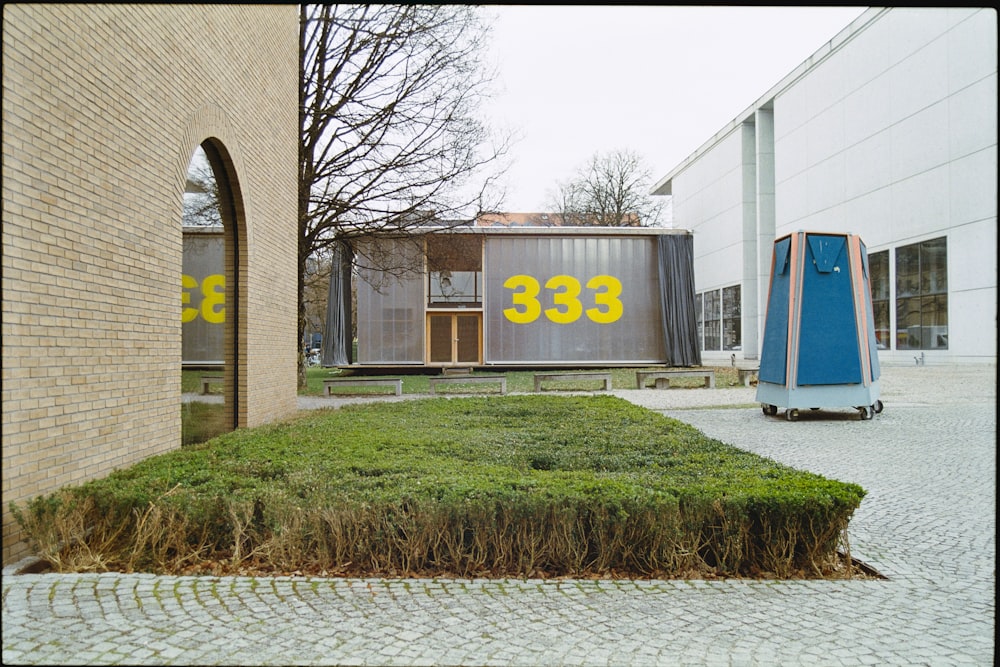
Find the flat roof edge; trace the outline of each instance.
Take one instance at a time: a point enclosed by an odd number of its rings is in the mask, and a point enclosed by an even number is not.
[[[434,232],[457,233],[476,233],[486,235],[519,235],[538,236],[542,235],[573,236],[646,236],[679,235],[690,234],[691,230],[680,228],[654,227],[625,227],[591,226],[474,226],[473,227],[441,228],[431,228]]]
[[[827,42],[821,46],[808,58],[794,69],[704,143],[684,160],[653,185],[648,194],[655,196],[663,196],[672,195],[672,180],[706,152],[734,131],[759,110],[768,106],[784,90],[789,87],[808,71],[824,60],[840,48],[880,15],[888,11],[891,7],[870,7]]]
[[[489,236],[519,235],[524,236],[647,236],[688,235],[693,233],[691,229],[668,227],[620,227],[598,226],[466,226],[427,226],[406,231],[394,230],[386,230],[381,233],[385,236],[394,237],[417,236],[421,234],[434,233],[475,234]]]

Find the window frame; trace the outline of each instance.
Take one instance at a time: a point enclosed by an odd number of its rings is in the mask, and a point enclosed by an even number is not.
[[[949,350],[948,333],[948,269],[947,237],[942,236],[895,248],[893,255],[895,261],[894,274],[895,298],[894,302],[895,322],[894,349],[908,351]]]

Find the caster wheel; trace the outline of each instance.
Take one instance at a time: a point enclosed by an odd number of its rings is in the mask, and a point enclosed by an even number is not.
[[[882,401],[877,399],[875,403],[873,404],[872,409],[875,414],[879,414],[883,411],[884,407]]]
[[[761,408],[764,415],[771,416],[775,415],[777,412],[777,406],[768,404],[762,404]]]
[[[858,408],[861,420],[871,420],[874,414],[873,410],[869,407],[860,407]]]
[[[798,417],[799,417],[799,413],[798,409],[787,409],[785,413],[786,419],[789,421],[797,421]]]

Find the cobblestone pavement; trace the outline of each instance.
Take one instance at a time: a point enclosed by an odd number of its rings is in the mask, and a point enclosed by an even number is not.
[[[798,422],[765,416],[754,401],[754,389],[626,390],[615,394],[696,426],[710,436],[791,465],[863,486],[868,492],[850,525],[852,555],[884,573],[888,580],[818,581],[728,580],[446,580],[200,577],[105,574],[17,574],[13,566],[3,570],[3,664],[450,665],[983,665],[995,664],[996,366],[883,367],[881,395],[886,410],[865,422],[851,409],[804,411]]]

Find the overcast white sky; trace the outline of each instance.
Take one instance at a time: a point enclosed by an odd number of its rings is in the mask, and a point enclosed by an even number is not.
[[[547,192],[566,179],[594,153],[628,148],[637,152],[651,169],[653,182],[660,179],[861,14],[867,7],[643,6],[530,6],[501,5],[486,8],[497,16],[493,31],[494,63],[499,67],[498,96],[492,109],[493,119],[521,136],[513,151],[514,163],[506,178],[507,195],[503,208],[510,212],[549,211]]]

